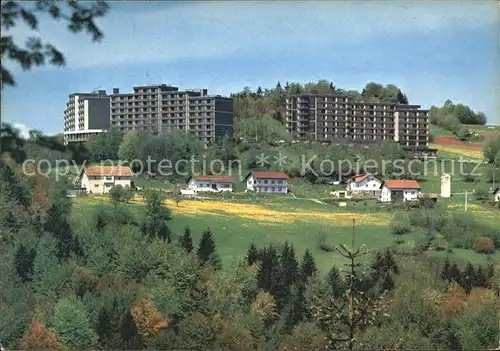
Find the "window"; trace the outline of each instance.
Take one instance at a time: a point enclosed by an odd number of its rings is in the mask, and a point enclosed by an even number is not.
[[[281,187],[279,187],[278,190],[279,192],[283,192],[283,188]]]
[[[272,179],[271,184],[275,184],[275,180],[273,180]]]
[[[252,180],[250,180],[252,179],[248,180],[248,184],[251,185],[252,185]]]
[[[272,187],[271,190],[273,193],[275,191],[275,187]]]
[[[264,184],[268,184],[268,180],[264,180]]]
[[[95,187],[96,188],[100,185],[97,184],[93,186]]]

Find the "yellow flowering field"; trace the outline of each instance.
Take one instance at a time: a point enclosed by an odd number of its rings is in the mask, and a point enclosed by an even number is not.
[[[220,216],[239,217],[260,222],[273,223],[288,223],[296,221],[309,222],[317,222],[330,223],[339,226],[348,226],[352,225],[352,218],[356,218],[357,224],[375,225],[380,226],[387,226],[390,221],[390,214],[386,213],[377,213],[377,214],[346,212],[318,211],[281,211],[270,209],[254,204],[247,204],[218,201],[201,201],[185,200],[180,202],[178,206],[171,200],[167,200],[166,205],[172,210],[174,214],[179,214],[191,216],[206,214]]]
[[[476,159],[483,159],[483,153],[482,151],[467,149],[469,148],[464,148],[453,146],[447,146],[439,144],[431,143],[430,142],[429,147],[430,148],[438,149],[438,151],[446,152],[464,156]]]

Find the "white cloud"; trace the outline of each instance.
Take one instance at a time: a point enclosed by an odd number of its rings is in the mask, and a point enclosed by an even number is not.
[[[73,68],[104,66],[128,63],[164,62],[185,59],[214,58],[243,55],[259,50],[276,51],[288,47],[303,47],[305,53],[310,49],[318,50],[324,45],[335,43],[339,45],[359,45],[376,37],[389,37],[411,33],[427,33],[451,26],[472,27],[495,21],[495,4],[491,2],[480,2],[476,3],[427,1],[415,2],[410,1],[386,2],[277,2],[203,2],[187,3],[174,6],[147,6],[143,3],[137,5],[134,11],[125,11],[118,2],[111,2],[111,9],[108,15],[100,21],[100,27],[106,35],[101,43],[93,43],[82,33],[76,41],[74,35],[63,29],[63,24],[46,19],[41,21],[39,34],[66,54],[68,67]],[[19,25],[13,31],[17,38],[25,38],[34,33]]]
[[[21,137],[25,139],[28,139],[29,137],[29,131],[32,130],[32,129],[28,127],[24,124],[20,123],[15,123],[11,126],[13,127],[19,131]]]

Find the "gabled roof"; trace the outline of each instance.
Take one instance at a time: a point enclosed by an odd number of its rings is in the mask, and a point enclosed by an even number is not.
[[[286,173],[282,172],[278,172],[256,171],[252,171],[244,178],[247,179],[250,175],[257,179],[289,179],[289,177]]]
[[[390,189],[419,189],[421,188],[419,183],[415,180],[386,180],[381,184],[381,188],[385,186]]]
[[[353,181],[357,183],[360,183],[366,179],[370,176],[371,176],[376,179],[379,180],[376,176],[373,175],[368,173],[369,174],[357,174],[348,179],[350,180],[348,181]]]
[[[89,166],[84,168],[84,173],[88,176],[121,176],[128,177],[133,176],[132,170],[127,166]]]
[[[196,180],[205,181],[210,181],[216,183],[232,183],[232,177],[230,176],[223,176],[205,175],[202,175],[198,176],[193,176],[189,178],[188,182],[192,179]]]

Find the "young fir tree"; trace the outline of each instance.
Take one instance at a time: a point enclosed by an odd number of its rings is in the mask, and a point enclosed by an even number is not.
[[[16,271],[20,278],[23,283],[31,281],[31,276],[33,271],[34,260],[37,252],[33,249],[28,250],[24,244],[21,244],[17,250],[14,257],[14,263]]]
[[[249,247],[247,251],[247,257],[246,255],[248,265],[250,266],[257,262],[257,261],[259,258],[259,252],[254,243],[255,242],[252,242]]]
[[[203,232],[203,233],[199,243],[197,254],[198,257],[203,264],[209,262],[215,269],[219,269],[221,265],[220,260],[217,254],[216,249],[215,243],[212,237],[212,234],[209,228]]]
[[[476,276],[475,270],[471,262],[468,262],[467,266],[465,268],[463,273],[462,274],[462,280],[461,284],[465,291],[468,293],[471,291],[473,286],[475,286],[475,282]]]
[[[191,234],[190,228],[188,227],[186,227],[184,231],[184,235],[181,237],[180,242],[181,247],[187,252],[190,253],[194,248],[192,239]]]
[[[345,290],[345,284],[343,278],[342,278],[340,270],[334,266],[333,266],[328,273],[326,278],[326,282],[331,295],[335,298],[339,298],[340,297],[344,294]]]
[[[447,256],[444,262],[443,268],[441,272],[441,278],[443,281],[447,281],[449,280],[450,262]]]
[[[261,252],[259,256],[260,263],[257,278],[258,287],[263,290],[270,292],[273,284],[274,279],[279,276],[279,261],[277,253],[275,248],[270,244],[269,247],[265,247]]]
[[[169,243],[171,243],[171,231],[164,221],[161,221],[161,222],[158,228],[158,232],[157,234],[159,239],[160,239]]]
[[[275,298],[278,309],[280,311],[289,303],[291,295],[290,289],[292,285],[299,283],[299,275],[298,264],[295,255],[295,251],[292,245],[287,242],[285,242],[279,257],[279,272],[277,276],[273,281],[271,288],[273,294]]]
[[[300,267],[300,273],[301,279],[304,283],[307,279],[316,274],[317,270],[316,264],[314,258],[311,253],[307,250],[306,250],[302,259]]]

